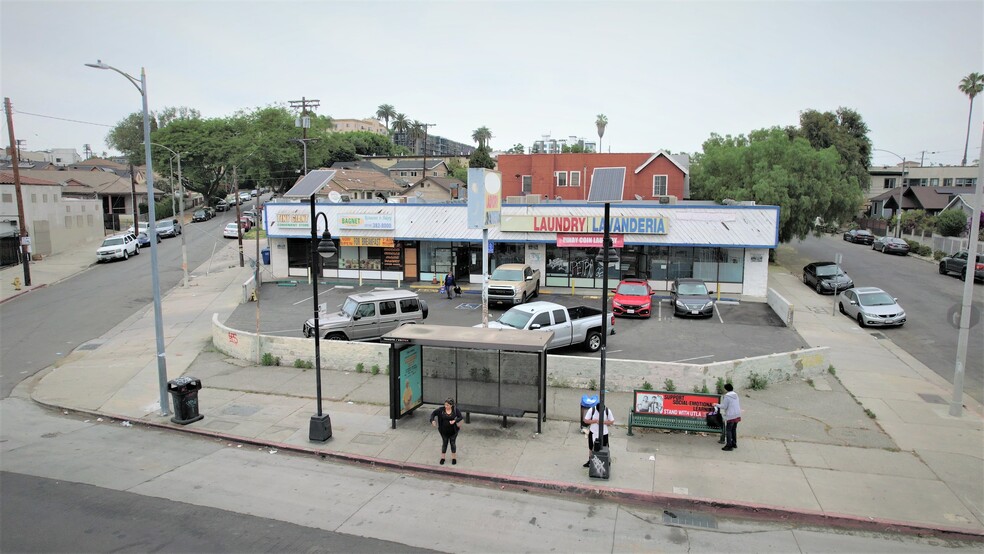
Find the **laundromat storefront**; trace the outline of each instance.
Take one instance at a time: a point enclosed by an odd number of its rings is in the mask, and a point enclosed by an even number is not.
[[[637,203],[611,206],[611,232],[619,255],[619,263],[608,268],[609,278],[636,276],[648,278],[655,288],[665,291],[674,278],[699,277],[723,292],[762,297],[766,294],[768,250],[778,245],[779,208],[771,206],[668,205]],[[481,230],[467,228],[466,206],[453,204],[317,204],[316,209],[326,215],[339,255],[319,262],[322,278],[394,281],[430,281],[452,270],[460,282],[481,282]],[[593,259],[600,249],[603,226],[602,207],[593,204],[553,203],[541,205],[503,205],[501,226],[489,230],[488,258],[491,269],[503,263],[527,263],[540,270],[543,287],[600,288],[605,269]],[[310,208],[308,204],[270,203],[263,207],[272,256],[270,270],[277,277],[307,277],[310,271]]]

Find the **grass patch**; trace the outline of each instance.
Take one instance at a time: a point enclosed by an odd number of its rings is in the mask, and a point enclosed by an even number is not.
[[[672,379],[665,379],[664,382],[664,390],[668,391],[669,392],[674,392],[676,391],[676,387]]]
[[[648,380],[644,380],[644,381],[641,387],[644,390],[653,390],[653,385]]]
[[[765,390],[768,386],[768,381],[766,376],[758,374],[757,372],[752,372],[749,376],[749,387],[753,390]]]
[[[306,360],[300,359],[296,359],[293,363],[293,367],[298,368],[307,369],[311,369],[314,367],[312,362]]]
[[[269,352],[262,354],[261,361],[262,366],[279,366],[281,361],[279,357],[276,357]]]

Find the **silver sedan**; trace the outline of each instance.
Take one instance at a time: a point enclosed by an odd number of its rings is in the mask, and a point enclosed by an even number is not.
[[[902,326],[906,321],[906,313],[898,303],[896,299],[881,289],[873,287],[860,287],[845,291],[839,295],[838,305],[841,313],[856,320],[861,327],[876,326]]]

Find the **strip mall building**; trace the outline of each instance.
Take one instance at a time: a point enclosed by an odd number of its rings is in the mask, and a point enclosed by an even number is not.
[[[610,228],[620,257],[618,266],[610,268],[608,277],[643,276],[658,290],[667,290],[674,278],[693,277],[705,280],[712,289],[750,299],[765,299],[767,289],[768,250],[778,245],[779,208],[774,206],[725,206],[709,204],[666,204],[646,201],[611,204]],[[324,279],[355,282],[379,281],[402,285],[407,282],[430,281],[452,270],[460,282],[480,282],[482,262],[482,230],[468,228],[466,204],[316,203],[316,210],[325,214],[339,254],[322,262],[321,274]],[[603,229],[603,206],[574,201],[562,201],[543,204],[502,204],[501,225],[488,230],[490,268],[506,263],[526,262],[541,273],[541,287],[601,289],[603,266],[595,261]],[[271,252],[270,273],[277,278],[307,278],[310,272],[311,236],[310,205],[306,202],[271,202],[264,206],[264,223]]]

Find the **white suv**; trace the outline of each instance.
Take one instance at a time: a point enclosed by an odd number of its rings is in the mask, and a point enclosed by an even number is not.
[[[139,247],[135,236],[130,233],[106,237],[96,253],[97,263],[121,258],[125,260],[130,256],[139,254]]]

